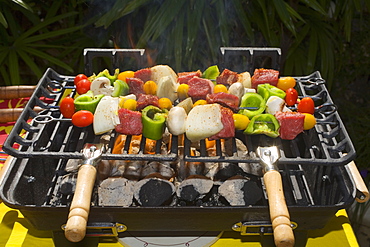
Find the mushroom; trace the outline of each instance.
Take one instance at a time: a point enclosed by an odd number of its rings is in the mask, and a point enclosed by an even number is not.
[[[114,89],[115,88],[111,86],[111,83],[109,79],[105,77],[97,77],[91,84],[90,89],[93,93],[94,95],[103,94],[107,96],[111,96],[112,93]]]

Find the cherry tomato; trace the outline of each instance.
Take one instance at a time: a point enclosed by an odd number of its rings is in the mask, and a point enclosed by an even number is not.
[[[71,118],[75,111],[74,99],[68,96],[61,101],[60,106],[60,111],[64,117],[69,118]]]
[[[287,105],[287,106],[291,106],[295,105],[296,101],[297,103],[298,96],[298,92],[293,88],[289,88],[286,90],[286,94],[285,101]]]
[[[74,79],[74,85],[77,85],[78,82],[83,79],[88,79],[88,77],[86,75],[82,74],[78,74]]]
[[[77,111],[74,115],[73,113],[72,120],[72,124],[78,127],[84,127],[88,126],[93,123],[93,120],[94,116],[90,111],[84,110],[79,110],[81,111]]]
[[[303,97],[298,104],[298,112],[305,113],[315,114],[314,113],[314,101],[309,97]]]
[[[76,85],[76,89],[77,93],[81,95],[86,93],[90,90],[91,82],[87,79],[83,79],[79,81],[78,81]]]

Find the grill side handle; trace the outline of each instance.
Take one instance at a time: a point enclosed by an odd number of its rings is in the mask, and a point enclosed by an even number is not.
[[[275,146],[267,147],[261,147],[261,146],[257,148],[257,153],[261,159],[261,163],[264,171],[263,180],[266,190],[269,204],[270,218],[272,225],[275,245],[278,247],[293,247],[295,242],[292,226],[290,219],[290,215],[287,206],[284,194],[282,183],[282,178],[280,173],[277,168],[276,163],[280,157],[279,149]]]
[[[84,238],[86,234],[86,230],[87,222],[89,214],[91,201],[91,197],[96,177],[96,168],[89,164],[83,164],[79,169],[77,179],[76,187],[73,199],[71,204],[69,213],[68,218],[65,229],[65,235],[68,240],[72,242],[80,242]]]
[[[289,211],[288,211],[284,195],[282,184],[282,180],[281,176],[279,172],[275,170],[270,170],[264,174],[263,178],[267,193],[269,205],[270,217],[272,223],[275,246],[280,247],[287,247],[294,246],[295,241],[290,219]]]

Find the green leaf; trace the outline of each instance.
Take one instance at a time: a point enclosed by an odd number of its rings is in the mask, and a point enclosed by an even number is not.
[[[72,27],[58,30],[45,33],[38,35],[31,36],[23,40],[24,43],[32,43],[43,40],[47,40],[56,37],[61,36],[65,34],[70,34],[81,29],[81,26],[75,26],[77,27]]]
[[[40,68],[26,52],[22,51],[18,51],[19,56],[20,56],[27,66],[34,72],[37,77],[41,77],[42,75],[42,70],[41,72]]]
[[[11,1],[22,7],[25,9],[26,9],[31,12],[33,12],[32,8],[27,4],[21,0],[13,0]]]
[[[42,51],[36,49],[30,48],[26,50],[28,51],[27,52],[31,54],[46,60],[54,64],[63,68],[72,73],[73,71],[73,69],[68,65],[62,61]]]
[[[0,12],[0,23],[6,28],[8,28],[8,24],[3,14]]]
[[[247,35],[250,40],[251,38],[252,43],[254,43],[254,33],[252,29],[251,21],[248,18],[247,13],[244,9],[241,3],[242,1],[237,0],[233,0],[235,10],[239,19],[241,24],[242,24]]]
[[[14,85],[20,85],[20,79],[19,70],[18,57],[15,51],[13,50],[12,49],[9,53],[8,60],[9,58],[9,73],[11,80],[11,84]]]
[[[176,37],[174,41],[174,50],[176,67],[174,68],[178,71],[181,70],[182,57],[183,51],[183,37],[184,21],[185,12],[180,12],[178,17],[176,21],[176,24],[174,30],[174,36]]]
[[[229,33],[230,29],[228,25],[228,20],[227,15],[225,12],[225,6],[224,1],[218,1],[215,3],[216,7],[217,15],[219,22],[219,26],[221,41],[221,46],[228,46],[229,42]]]
[[[50,25],[55,22],[59,21],[63,19],[77,14],[77,12],[71,12],[63,14],[50,18],[51,19],[46,19],[42,22],[41,22],[37,25],[31,28],[19,36],[19,40],[25,39],[27,37],[47,26]]]
[[[321,4],[314,0],[302,0],[307,6],[315,10],[321,14],[322,15],[326,16],[327,14],[328,13],[324,10],[323,6],[319,5]]]
[[[287,6],[288,4],[281,0],[273,0],[274,5],[279,16],[282,21],[289,31],[290,30],[294,35],[296,34],[295,27],[293,23],[292,19],[287,8]]]

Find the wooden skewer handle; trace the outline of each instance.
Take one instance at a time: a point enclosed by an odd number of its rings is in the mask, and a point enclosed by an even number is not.
[[[8,99],[12,99],[29,97],[31,96],[36,87],[37,86],[6,86],[4,87],[0,87],[0,99],[4,99],[2,100]]]
[[[359,198],[357,197],[356,196],[356,201],[362,203],[368,201],[370,196],[369,195],[369,191],[365,183],[364,182],[362,177],[358,170],[358,169],[354,161],[351,161],[347,166],[349,169],[352,175],[356,188],[356,189],[362,193],[364,197]]]
[[[10,108],[6,109],[0,109],[0,123],[14,122],[15,121],[18,119],[24,109],[25,108]],[[36,112],[39,112],[43,110],[43,109],[39,107],[35,107],[33,110]]]
[[[96,168],[89,164],[83,164],[79,169],[77,179],[76,187],[72,202],[70,208],[70,210],[65,230],[65,235],[68,240],[72,242],[79,242],[85,237],[87,224],[91,201],[91,197],[96,177]]]
[[[281,176],[279,172],[275,170],[271,170],[266,172],[263,177],[267,193],[269,204],[270,214],[270,218],[272,223],[275,245],[279,247],[288,247],[294,246],[294,236],[293,231],[291,226],[290,217],[286,203],[283,190]]]

